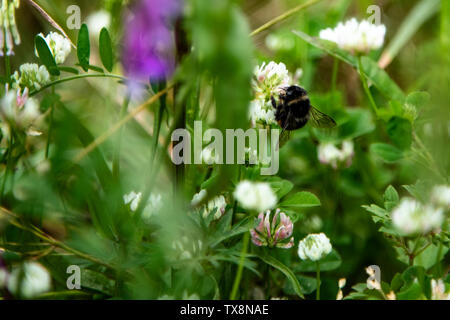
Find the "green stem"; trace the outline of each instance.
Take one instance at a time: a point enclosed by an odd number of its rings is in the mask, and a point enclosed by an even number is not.
[[[358,69],[361,81],[365,92],[369,100],[371,106],[376,117],[378,117],[378,109],[372,95],[368,86],[367,81],[363,72],[361,58],[360,54],[358,57]]]
[[[97,73],[99,74],[86,74],[78,75],[70,77],[59,79],[49,83],[43,86],[38,90],[33,91],[28,95],[31,97],[45,90],[46,89],[56,85],[59,84],[70,81],[75,80],[86,78],[111,78],[118,79],[124,81],[125,81],[129,80],[125,77],[119,75],[102,73]]]
[[[152,155],[151,166],[153,166],[154,160],[157,152],[160,133],[163,115],[165,107],[165,101],[166,97],[165,96],[161,96],[159,100],[160,104],[154,115],[155,123],[154,121],[153,136],[153,145],[152,150],[153,154]],[[161,84],[158,91],[161,91],[165,89],[165,84]]]
[[[53,127],[53,121],[54,109],[54,105],[53,103],[50,107],[50,113],[49,118],[50,116],[49,123],[49,127],[47,140],[46,144],[45,155],[45,159],[48,159],[49,149],[50,145],[50,141]],[[52,88],[52,94],[56,93],[55,92],[55,88],[53,86]]]
[[[442,240],[440,240],[439,243],[438,252],[437,252],[435,265],[437,266],[437,273],[438,277],[441,277],[442,275],[441,265],[440,263],[441,257],[443,246]]]
[[[318,260],[316,263],[316,280],[317,284],[316,295],[316,300],[320,300],[320,287],[321,283],[320,276],[320,263]]]
[[[4,174],[0,193],[3,200],[3,198],[10,170],[11,171],[12,163],[12,154],[14,150],[14,138],[11,126],[10,128],[11,132],[11,136],[8,141],[8,147],[6,153],[6,166]]]
[[[10,58],[5,52],[5,73],[6,81],[9,85],[11,82],[11,69],[10,62]],[[0,31],[3,32],[3,31],[4,30]]]
[[[339,67],[339,60],[336,58],[334,58],[333,66],[332,77],[331,88],[331,92],[334,92],[336,89],[337,76]]]
[[[247,249],[249,241],[250,236],[250,232],[245,232],[243,237],[242,248],[239,264],[238,268],[234,282],[231,294],[230,295],[230,300],[236,300],[236,297],[237,293],[240,283],[243,271],[243,269],[246,253],[247,255]]]

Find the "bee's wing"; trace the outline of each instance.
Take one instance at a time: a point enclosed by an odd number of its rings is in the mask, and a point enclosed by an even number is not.
[[[276,147],[276,151],[277,150],[282,147],[283,147],[285,143],[289,141],[291,135],[291,131],[283,130],[282,131],[279,137],[279,139]]]
[[[331,128],[336,126],[336,122],[329,116],[323,113],[312,106],[311,106],[309,114],[310,114],[310,118],[309,121],[311,125],[317,128]]]

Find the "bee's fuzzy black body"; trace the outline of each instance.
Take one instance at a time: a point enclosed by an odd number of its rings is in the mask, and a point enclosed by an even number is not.
[[[306,90],[296,85],[292,85],[282,90],[279,96],[279,101],[278,105],[272,96],[272,104],[275,109],[275,118],[281,128],[289,131],[299,129],[305,126],[310,117],[310,111],[311,107],[309,98]]]

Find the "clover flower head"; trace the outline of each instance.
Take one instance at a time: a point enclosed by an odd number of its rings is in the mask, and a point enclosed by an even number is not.
[[[307,260],[318,261],[328,255],[332,250],[332,246],[328,237],[323,233],[317,234],[310,234],[302,240],[299,243],[298,249],[298,253],[299,257],[303,260]]]
[[[431,299],[434,300],[450,300],[450,290],[446,290],[445,284],[443,280],[441,279],[437,279],[439,280],[432,279],[431,282],[431,287],[432,295]]]
[[[354,154],[354,146],[352,141],[343,141],[341,149],[337,148],[333,143],[323,143],[319,145],[318,150],[318,158],[321,163],[331,165],[335,170],[340,166],[344,166],[348,167],[351,165]]]
[[[245,209],[261,212],[274,208],[277,202],[277,198],[273,191],[268,183],[262,182],[253,182],[246,180],[239,183],[236,187],[234,194],[235,199],[239,202],[241,206]]]
[[[431,201],[435,206],[443,208],[445,210],[450,210],[450,186],[446,185],[439,185],[434,187],[431,193]]]
[[[86,20],[89,31],[89,33],[96,37],[100,34],[102,28],[107,28],[110,26],[111,22],[111,16],[109,12],[105,10],[100,10],[95,12],[88,16]]]
[[[24,298],[32,298],[49,291],[51,288],[51,277],[48,271],[41,264],[34,262],[25,262],[22,268],[17,268],[13,270],[8,278],[8,290],[15,295],[20,293]]]
[[[227,204],[224,195],[220,195],[216,197],[208,201],[209,202],[200,209],[203,210],[203,217],[206,217],[205,218],[212,212],[216,209],[214,216],[215,221],[216,220],[223,216]],[[207,190],[203,189],[198,192],[198,193],[194,195],[191,201],[191,205],[196,207],[199,203],[205,199],[207,195]]]
[[[294,238],[292,237],[293,229],[293,224],[289,217],[279,209],[277,209],[273,215],[271,210],[267,210],[265,214],[261,212],[256,220],[258,224],[255,228],[250,230],[251,238],[253,243],[258,246],[264,246],[284,248],[286,249],[291,248],[294,244]]]
[[[34,99],[28,97],[28,87],[22,93],[20,89],[16,91],[12,90],[8,90],[0,100],[0,114],[2,119],[4,120],[1,126],[3,137],[7,140],[10,135],[10,130],[9,123],[12,122],[18,127],[23,129],[28,136],[37,136],[42,133],[33,127],[41,115],[38,104]]]
[[[151,221],[151,217],[156,213],[161,210],[163,206],[162,197],[162,195],[158,193],[151,193],[149,197],[148,201],[145,207],[142,212],[141,216],[144,222],[146,223],[150,223]]]
[[[405,235],[425,234],[434,230],[439,230],[442,224],[444,218],[442,209],[423,205],[414,199],[406,197],[401,200],[399,205],[392,210],[391,216],[393,224],[397,229],[400,232]]]
[[[334,29],[328,28],[320,31],[319,36],[322,39],[335,42],[339,48],[354,53],[368,53],[369,51],[378,49],[383,46],[386,29],[385,25],[379,25],[373,24],[365,20],[358,22],[355,17],[343,23],[341,21]]]
[[[222,195],[221,195],[214,198],[207,203],[206,208],[203,215],[205,217],[211,213],[215,208],[216,210],[214,215],[214,219],[219,219],[225,213],[225,209],[227,204],[224,196]]]
[[[51,51],[56,63],[60,64],[64,63],[67,57],[71,51],[71,44],[69,40],[65,37],[59,33],[55,32],[51,32],[46,36],[44,37],[43,33],[39,34],[46,42],[48,46]],[[38,56],[37,51],[36,52],[36,56]]]
[[[254,73],[254,78],[252,81],[253,88],[257,96],[261,98],[266,101],[270,101],[270,96],[279,94],[279,89],[285,86],[289,85],[291,80],[287,69],[284,63],[278,63],[271,61],[266,65],[265,61],[261,66],[256,66]]]
[[[17,70],[12,77],[14,82],[13,84],[13,88],[18,89],[23,89],[27,88],[30,90],[39,90],[43,86],[50,82],[50,75],[45,66],[39,66],[36,64],[26,63],[19,66],[20,74]]]
[[[252,101],[251,100],[249,109],[250,117],[253,126],[256,126],[258,124],[267,125],[276,124],[275,116],[273,108],[270,104],[269,99],[267,102],[261,99],[256,99]]]
[[[133,191],[131,191],[131,192],[123,196],[124,204],[130,206],[130,210],[134,212],[135,211],[136,211],[138,207],[142,197],[142,193],[141,192],[137,193]]]

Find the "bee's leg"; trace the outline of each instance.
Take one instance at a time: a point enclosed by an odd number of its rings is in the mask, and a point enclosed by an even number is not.
[[[274,109],[278,109],[278,107],[275,99],[272,95],[271,98],[271,102]]]

